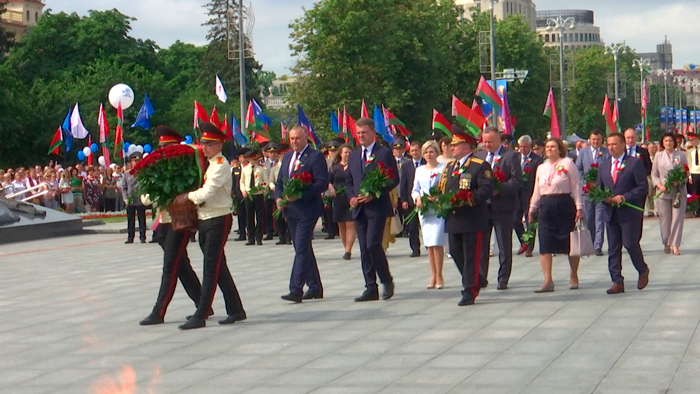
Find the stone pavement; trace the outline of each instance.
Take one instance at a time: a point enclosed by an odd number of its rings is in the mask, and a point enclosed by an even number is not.
[[[583,259],[580,270],[581,290],[568,291],[568,264],[563,257],[555,258],[555,293],[534,294],[542,279],[538,258],[515,257],[511,289],[497,292],[493,285],[481,293],[475,306],[458,308],[460,281],[452,260],[445,260],[445,290],[425,290],[429,272],[426,257],[410,259],[406,239],[401,239],[387,251],[397,293],[392,300],[356,304],[352,300],[364,290],[356,245],[352,261],[343,261],[340,242],[318,239],[314,243],[327,298],[292,305],[278,298],[286,292],[293,254],[291,246],[244,246],[239,242],[230,242],[225,250],[247,312],[249,320],[222,328],[215,321],[224,316],[223,300],[218,293],[214,305],[217,314],[204,329],[182,332],[176,328],[195,309],[179,285],[162,326],[140,327],[137,322],[151,311],[160,280],[162,252],[156,244],[124,245],[124,235],[97,234],[1,246],[0,250],[0,393],[16,394],[39,393],[155,393],[436,393],[601,393],[700,393],[700,339],[695,336],[700,318],[699,220],[687,220],[682,256],[663,255],[656,220],[645,220],[643,246],[651,271],[649,288],[636,291],[637,274],[625,254],[623,272],[628,278],[627,293],[613,297],[604,293],[610,284],[606,257]],[[201,274],[201,254],[195,244],[188,249],[197,272]],[[495,283],[497,258],[491,259],[490,283]]]

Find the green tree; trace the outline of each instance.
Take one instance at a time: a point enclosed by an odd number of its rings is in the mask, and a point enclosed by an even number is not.
[[[5,55],[10,49],[14,44],[14,34],[7,31],[0,26],[0,62],[2,61]],[[6,11],[5,6],[6,8],[6,2],[0,2],[0,17]]]

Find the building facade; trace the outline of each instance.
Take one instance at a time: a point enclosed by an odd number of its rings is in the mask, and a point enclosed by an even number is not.
[[[5,7],[5,12],[0,17],[0,24],[5,30],[14,34],[17,41],[26,33],[27,29],[37,24],[42,14],[45,4],[40,0],[3,0],[6,2]]]
[[[546,47],[560,46],[559,37],[559,32],[555,30],[548,31],[548,19],[560,17],[564,19],[569,18],[574,18],[575,22],[575,28],[571,30],[567,30],[563,33],[562,38],[565,49],[574,49],[587,48],[593,46],[605,46],[600,35],[600,28],[595,25],[594,12],[589,10],[546,10],[537,12],[537,32]]]
[[[536,23],[537,15],[536,6],[532,0],[501,0],[494,4],[494,16],[498,19],[502,20],[511,15],[522,15],[530,25],[533,32],[536,28]],[[471,9],[474,8],[482,12],[489,12],[490,6],[490,0],[455,0],[456,5],[462,8],[462,17],[468,20],[471,16]]]
[[[673,69],[673,58],[672,45],[666,37],[663,43],[658,45],[657,46],[656,52],[646,53],[639,53],[638,56],[643,59],[650,59],[651,61],[650,69],[655,70],[669,70]]]

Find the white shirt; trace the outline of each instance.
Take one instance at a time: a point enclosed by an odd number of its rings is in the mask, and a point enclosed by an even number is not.
[[[363,158],[368,159],[371,155],[373,151],[376,144],[376,141],[369,145],[371,146],[365,147],[363,145],[362,156]]]
[[[635,157],[637,152],[637,146],[635,145],[633,146],[627,146],[627,148],[626,150],[629,155]]]
[[[291,159],[289,164],[288,171],[289,177],[293,173],[295,164],[297,160],[299,160],[309,145],[308,144],[299,152],[294,151],[294,152]]]
[[[615,165],[618,163],[618,169],[620,168],[624,159],[625,155],[623,154],[620,158],[616,158],[612,157],[611,160],[612,164],[611,165],[611,174],[614,178],[614,176],[616,169]]]

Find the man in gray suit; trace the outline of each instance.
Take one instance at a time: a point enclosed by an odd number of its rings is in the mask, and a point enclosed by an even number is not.
[[[521,157],[520,161],[523,172],[523,187],[518,194],[518,199],[519,203],[515,213],[514,221],[515,231],[521,246],[517,254],[519,255],[526,253],[526,257],[532,257],[532,249],[535,242],[527,243],[523,242],[522,236],[525,231],[523,224],[523,216],[527,226],[529,219],[529,212],[530,200],[534,191],[537,168],[544,162],[543,158],[532,151],[532,146],[533,142],[530,136],[525,135],[517,139]]]
[[[610,160],[610,155],[608,149],[602,146],[603,140],[603,136],[601,132],[597,130],[593,130],[590,134],[589,138],[590,146],[583,148],[580,152],[576,162],[577,168],[583,184],[585,183],[584,176],[590,169],[605,160]],[[605,226],[603,218],[603,213],[604,207],[603,203],[595,203],[591,202],[586,199],[585,204],[586,225],[590,231],[595,250],[596,256],[603,256],[602,248],[604,240],[604,236]]]
[[[496,238],[499,250],[499,259],[498,290],[507,290],[512,267],[512,249],[513,219],[516,209],[519,205],[518,197],[523,184],[523,175],[520,160],[520,154],[504,147],[501,144],[501,136],[497,128],[490,126],[485,129],[482,136],[485,150],[477,153],[477,157],[489,163],[493,167],[494,183],[493,196],[488,200],[489,218],[489,229],[484,233],[489,235],[483,237],[480,264],[480,278],[479,282],[482,287],[486,287],[487,283],[489,258],[489,247],[491,230],[495,229]],[[499,182],[498,177],[504,178]]]

